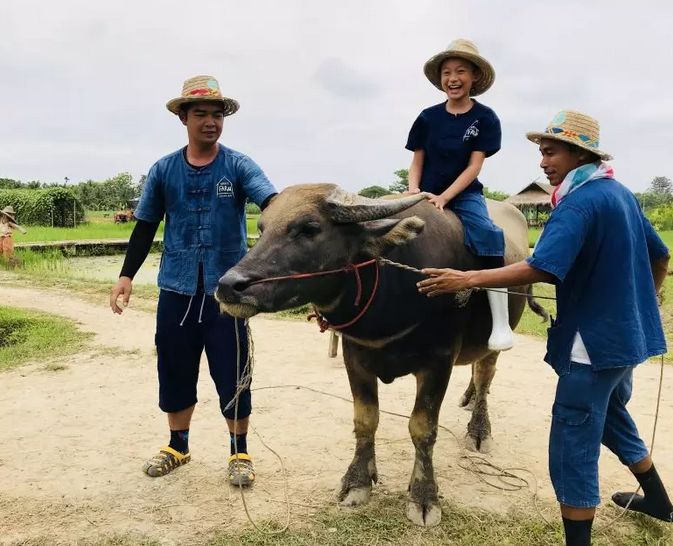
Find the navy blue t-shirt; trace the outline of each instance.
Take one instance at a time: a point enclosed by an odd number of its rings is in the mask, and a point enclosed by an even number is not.
[[[422,111],[412,126],[407,140],[406,149],[411,151],[424,150],[425,154],[421,179],[420,189],[437,195],[445,191],[467,167],[472,151],[482,151],[488,158],[501,148],[501,128],[499,119],[492,109],[476,101],[468,112],[461,114],[452,114],[446,111],[446,101]],[[484,186],[476,179],[463,191],[472,191],[481,192]]]
[[[603,178],[591,181],[566,196],[552,212],[532,255],[527,261],[531,266],[556,276],[557,319],[548,332],[547,354],[545,359],[561,375],[569,370],[571,350],[575,334],[579,331],[594,369],[598,370],[639,364],[649,357],[667,352],[656,296],[650,262],[668,255],[668,250],[642,213],[634,195],[618,181]]]

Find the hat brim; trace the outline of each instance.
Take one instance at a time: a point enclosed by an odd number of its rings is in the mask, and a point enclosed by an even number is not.
[[[180,97],[172,99],[166,103],[166,108],[173,114],[179,115],[181,105],[188,103],[199,102],[215,102],[222,103],[224,107],[224,116],[230,116],[237,112],[240,106],[236,100],[225,97],[211,97],[198,96],[194,97]]]
[[[493,85],[495,78],[495,71],[491,64],[481,56],[468,53],[451,50],[446,50],[434,56],[427,61],[424,66],[424,74],[433,85],[441,91],[444,91],[441,86],[441,82],[440,69],[443,62],[449,58],[458,58],[470,61],[477,66],[481,73],[481,77],[473,85],[470,91],[470,96],[477,96],[484,93]]]
[[[7,212],[0,210],[0,214],[1,214],[9,218],[12,222],[16,223],[16,219],[15,215],[13,215]]]
[[[571,144],[594,154],[604,160],[608,161],[613,159],[613,156],[597,148],[593,148],[583,144],[579,143],[571,138],[543,132],[528,132],[526,135],[527,139],[534,143],[539,144],[542,139],[556,140]]]

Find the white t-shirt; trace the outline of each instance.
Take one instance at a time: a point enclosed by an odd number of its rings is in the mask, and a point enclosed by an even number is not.
[[[571,361],[582,364],[591,365],[591,361],[588,354],[585,345],[578,330],[574,339],[570,357]]]

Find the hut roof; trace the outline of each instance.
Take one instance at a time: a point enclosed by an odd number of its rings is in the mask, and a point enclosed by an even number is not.
[[[514,205],[550,205],[551,195],[554,188],[550,185],[545,183],[534,181],[529,184],[518,193],[507,198],[506,201]]]

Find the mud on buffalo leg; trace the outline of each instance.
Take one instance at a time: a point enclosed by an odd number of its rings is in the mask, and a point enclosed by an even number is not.
[[[377,474],[375,458],[375,435],[379,420],[378,391],[377,377],[362,368],[352,356],[345,354],[346,367],[354,403],[354,429],[356,440],[356,445],[353,460],[342,478],[339,499],[342,505],[354,506],[366,503],[369,499],[373,482],[377,482]]]
[[[430,526],[437,525],[441,519],[441,510],[438,500],[438,490],[435,478],[432,457],[437,434],[437,426],[439,411],[447,388],[452,366],[444,359],[436,362],[429,362],[423,371],[416,373],[417,389],[415,405],[409,423],[409,430],[415,449],[415,460],[409,487],[409,498],[407,506],[407,517],[417,525]]]
[[[492,446],[491,427],[488,409],[487,399],[491,383],[496,371],[496,363],[499,353],[495,352],[489,354],[473,364],[473,379],[475,388],[474,403],[471,419],[468,424],[466,441],[468,449],[485,453],[489,452]]]

